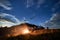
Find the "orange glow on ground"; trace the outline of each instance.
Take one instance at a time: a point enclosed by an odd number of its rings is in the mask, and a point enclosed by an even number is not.
[[[27,34],[31,32],[27,29],[24,29],[23,32],[23,34]]]

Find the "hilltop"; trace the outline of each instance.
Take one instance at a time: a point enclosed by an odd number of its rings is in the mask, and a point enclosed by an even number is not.
[[[22,24],[14,26],[7,28],[8,27],[0,28],[0,40],[52,40],[56,39],[57,40],[59,37],[60,39],[59,35],[60,37],[60,29],[45,29],[44,27],[40,26],[40,28],[38,28],[39,26],[32,24],[26,23],[22,23]],[[27,29],[29,33],[25,33],[25,29],[27,32]]]

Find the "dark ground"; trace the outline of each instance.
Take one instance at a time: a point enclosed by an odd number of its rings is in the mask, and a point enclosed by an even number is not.
[[[20,36],[7,38],[6,40],[60,40],[60,32],[56,32],[52,33],[48,33],[39,35],[28,35],[30,34],[24,35],[20,35]]]

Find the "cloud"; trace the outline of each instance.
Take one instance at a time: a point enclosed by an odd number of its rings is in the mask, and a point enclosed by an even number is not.
[[[60,13],[55,13],[57,14],[53,14],[51,18],[49,19],[51,20],[46,21],[44,24],[45,27],[48,27],[54,29],[60,29]]]
[[[54,4],[52,8],[51,7],[52,12],[56,12],[56,9],[57,11],[60,7],[60,0],[58,2]]]
[[[32,6],[33,4],[33,0],[26,0],[26,6],[27,8]]]
[[[11,10],[12,8],[10,2],[7,0],[0,0],[0,7],[2,7],[6,10]]]
[[[41,4],[45,3],[45,0],[38,0],[37,4],[37,8],[38,8],[42,5]]]
[[[6,25],[9,26],[7,24],[11,23],[9,24],[11,25],[13,25],[11,26],[20,24],[20,22],[15,16],[5,13],[0,13],[0,24],[4,23],[2,24],[6,23],[5,27]],[[4,20],[6,21],[3,21]],[[4,25],[3,24],[3,26],[4,26]]]
[[[0,27],[2,26],[3,27],[7,27],[5,26],[10,27],[17,24],[4,20],[1,21],[0,19]]]
[[[35,4],[38,9],[42,3],[43,4],[45,1],[46,0],[26,0],[25,4],[26,2],[26,5],[27,8],[34,6]],[[36,2],[35,3],[35,1],[36,1]]]
[[[22,17],[24,18],[19,22],[22,23],[29,23],[29,21],[30,20],[26,19],[26,17]]]

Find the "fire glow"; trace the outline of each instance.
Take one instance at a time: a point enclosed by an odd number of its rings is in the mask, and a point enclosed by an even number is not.
[[[27,29],[24,29],[23,32],[23,34],[27,34],[31,32]]]
[[[29,34],[30,32],[28,28],[24,28],[23,30],[22,28],[22,34]]]
[[[22,27],[18,26],[20,27],[14,27],[7,29],[6,29],[8,33],[7,33],[4,35],[2,36],[11,37],[12,36],[13,37],[21,35],[31,34],[31,30],[28,29],[30,28],[24,25],[23,27],[21,26]]]

